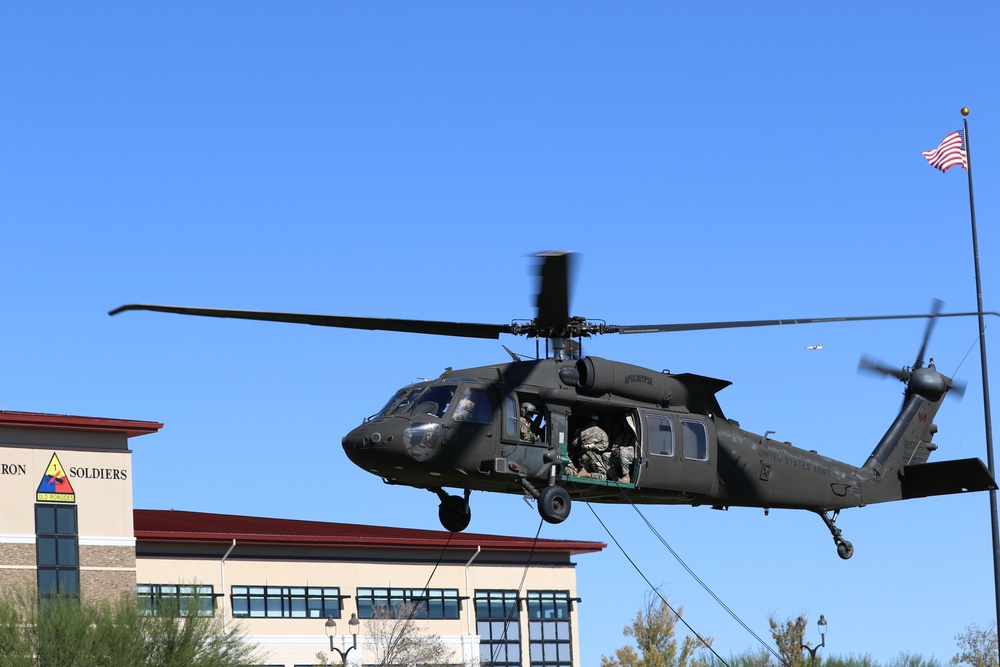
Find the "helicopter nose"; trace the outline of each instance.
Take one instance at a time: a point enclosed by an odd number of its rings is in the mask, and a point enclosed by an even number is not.
[[[385,454],[376,446],[385,441],[384,436],[378,431],[369,432],[368,425],[363,425],[354,429],[342,438],[342,445],[346,455],[354,464],[364,469],[377,474],[380,466],[376,460]]]
[[[346,454],[351,461],[363,469],[379,474],[388,466],[393,467],[416,462],[428,462],[439,454],[443,446],[444,434],[441,424],[434,421],[399,419],[390,419],[378,422],[369,422],[361,425],[342,438],[342,445]]]
[[[387,440],[391,442],[392,438],[386,438],[379,428],[371,428],[371,424],[364,424],[351,431],[342,438],[342,445],[346,453],[353,459],[352,454],[359,455],[367,450],[384,445]]]

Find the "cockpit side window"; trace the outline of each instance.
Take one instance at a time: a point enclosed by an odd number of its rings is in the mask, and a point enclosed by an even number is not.
[[[482,424],[491,424],[493,410],[488,391],[478,387],[465,387],[462,392],[461,396],[457,402],[453,415],[454,421]]]
[[[519,431],[519,410],[516,398],[512,395],[508,395],[504,397],[504,438],[511,440],[517,440]]]
[[[448,409],[455,391],[455,386],[449,386],[437,385],[430,387],[416,399],[416,404],[412,409],[412,413],[425,413],[441,418]]]

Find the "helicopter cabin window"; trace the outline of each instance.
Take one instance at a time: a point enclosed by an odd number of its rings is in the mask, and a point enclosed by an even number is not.
[[[708,448],[706,427],[704,423],[696,421],[681,420],[681,428],[683,440],[683,450],[684,458],[695,460],[708,460]]]
[[[648,446],[650,454],[662,456],[673,456],[674,450],[672,425],[669,418],[661,415],[647,415]]]
[[[487,390],[477,387],[467,387],[463,390],[454,410],[453,419],[458,422],[465,422],[479,424],[490,424],[492,420],[492,405]]]
[[[454,386],[435,385],[430,387],[422,394],[417,398],[416,403],[412,410],[415,413],[424,413],[438,417],[442,417],[448,409],[453,397],[455,390]]]

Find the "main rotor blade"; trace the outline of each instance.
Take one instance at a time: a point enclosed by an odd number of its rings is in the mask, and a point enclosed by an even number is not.
[[[512,333],[512,325],[503,325],[398,319],[337,316],[242,310],[204,308],[143,304],[124,305],[109,312],[112,316],[125,311],[139,310],[208,317],[241,319],[305,324],[329,327],[403,332],[463,337],[497,339],[503,333]]]
[[[563,252],[549,252],[538,254],[542,261],[539,267],[539,289],[536,299],[537,310],[535,323],[541,330],[564,330],[569,322],[570,276],[573,253]]]
[[[943,313],[931,314],[860,316],[820,318],[802,318],[763,320],[719,322],[685,323],[675,324],[643,325],[608,325],[603,328],[604,333],[615,333],[628,334],[674,332],[717,329],[762,327],[769,326],[860,321],[937,318],[946,317],[958,317],[977,316],[978,312],[965,312],[961,313]],[[984,312],[984,315],[1000,316],[1000,312]]]
[[[935,298],[932,302],[930,315],[920,349],[913,367],[920,368],[923,366],[926,349],[938,315],[943,305],[943,301]]]

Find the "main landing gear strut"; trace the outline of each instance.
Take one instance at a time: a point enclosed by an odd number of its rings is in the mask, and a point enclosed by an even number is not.
[[[854,552],[853,544],[842,537],[842,530],[836,527],[835,523],[839,515],[839,510],[834,510],[832,517],[827,516],[826,511],[816,511],[827,526],[831,533],[834,541],[837,547],[837,552],[839,557],[845,560],[851,558]]]
[[[548,523],[557,524],[563,522],[569,515],[571,508],[571,500],[568,492],[561,486],[551,484],[539,492],[526,478],[521,477],[521,485],[525,492],[525,501],[530,497],[536,499],[539,513],[542,519]]]
[[[527,498],[534,498],[537,502],[538,511],[542,519],[548,523],[557,524],[562,522],[568,517],[571,507],[571,500],[569,494],[563,487],[552,484],[539,491],[523,477],[521,483]],[[466,529],[471,521],[471,511],[469,503],[471,489],[465,489],[462,497],[446,493],[441,487],[428,489],[437,494],[440,500],[439,511],[439,519],[443,527],[450,532],[460,532]]]
[[[467,528],[471,521],[471,510],[469,504],[469,498],[471,494],[471,489],[464,489],[464,497],[449,494],[439,487],[430,490],[436,493],[441,501],[439,508],[439,519],[443,527],[450,532],[460,532]]]

